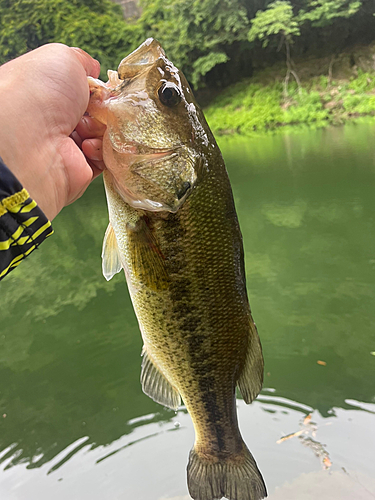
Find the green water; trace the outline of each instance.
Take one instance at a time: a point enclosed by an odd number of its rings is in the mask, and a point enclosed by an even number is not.
[[[220,144],[231,179],[245,246],[246,270],[250,302],[263,345],[266,364],[264,391],[250,407],[238,401],[241,430],[265,477],[271,499],[369,499],[375,497],[375,355],[375,277],[375,124],[364,123],[337,128],[257,138],[222,140]],[[122,273],[107,284],[101,274],[101,245],[108,218],[102,182],[99,178],[79,201],[64,210],[54,222],[55,234],[0,284],[0,500],[93,499],[186,500],[185,467],[194,436],[190,420],[183,408],[178,413],[162,408],[142,393],[139,381],[142,343]],[[298,430],[300,434],[277,445],[279,439]],[[312,413],[312,421],[303,423],[305,416]]]

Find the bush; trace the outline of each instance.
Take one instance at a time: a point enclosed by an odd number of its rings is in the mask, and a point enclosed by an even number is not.
[[[364,92],[369,91],[375,88],[375,75],[370,73],[364,72],[359,68],[357,77],[353,77],[348,85],[348,88],[357,92]]]
[[[101,77],[104,77],[107,69],[115,69],[122,58],[137,46],[142,36],[137,26],[125,23],[120,7],[114,4],[109,0],[72,0],[68,2],[64,0],[0,0],[0,63],[3,63],[39,46],[52,42],[59,42],[74,46],[78,46],[87,51],[94,57],[100,60],[102,67]]]
[[[375,96],[366,94],[358,95],[354,94],[354,95],[349,94],[344,97],[343,102],[343,106],[346,111],[352,114],[370,114],[375,112]]]

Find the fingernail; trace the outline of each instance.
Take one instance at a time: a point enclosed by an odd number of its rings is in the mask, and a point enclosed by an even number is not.
[[[90,121],[86,118],[85,114],[81,119],[82,124],[89,130],[91,130],[90,123]]]

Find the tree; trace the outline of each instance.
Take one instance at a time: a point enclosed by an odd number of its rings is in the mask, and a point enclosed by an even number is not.
[[[363,2],[361,1],[335,0],[309,0],[306,9],[301,9],[297,17],[299,23],[302,24],[308,21],[310,22],[312,27],[324,27],[333,23],[336,18],[348,18],[356,14],[361,7]]]
[[[301,35],[298,17],[294,15],[292,6],[288,0],[277,0],[271,3],[265,11],[258,11],[255,17],[251,22],[252,26],[248,34],[248,38],[250,42],[254,41],[258,39],[262,42],[262,46],[266,47],[272,39],[278,40],[278,50],[280,50],[281,46],[285,44],[286,56],[286,62],[287,70],[284,82],[284,96],[287,97],[288,93],[288,84],[291,73],[296,80],[299,90],[301,87],[300,81],[296,72],[293,68],[293,63],[290,53],[290,47],[294,42],[294,38]]]
[[[277,0],[269,4],[265,10],[258,10],[251,22],[251,28],[248,34],[248,39],[252,42],[258,39],[262,42],[262,47],[265,48],[272,41],[277,42],[279,51],[283,44],[285,47],[287,72],[284,81],[284,95],[287,96],[288,92],[288,84],[291,74],[294,77],[300,90],[301,87],[299,78],[294,68],[290,53],[291,46],[295,41],[296,37],[300,37],[302,28],[307,26],[308,30],[328,27],[335,23],[339,19],[348,19],[355,15],[367,0],[305,0],[305,3],[293,7],[289,0]],[[331,76],[334,57],[333,55],[328,72]]]
[[[94,57],[100,60],[102,67],[101,77],[105,77],[105,70],[116,68],[119,62],[129,51],[134,49],[140,41],[141,37],[136,25],[128,24],[124,21],[120,7],[114,4],[109,0],[72,0],[68,2],[64,0],[0,0],[0,64],[38,47],[46,43],[57,42],[65,43],[72,46],[78,46],[87,51]]]
[[[305,9],[301,9],[298,15],[298,18],[300,25],[308,25],[308,28],[324,28],[330,26],[338,19],[347,19],[355,15],[362,6],[363,1],[333,0],[309,0]],[[329,83],[332,81],[332,69],[337,54],[340,50],[340,42],[337,46],[336,42],[332,47],[332,54],[328,72]]]
[[[248,20],[245,9],[240,0],[144,0],[142,4],[143,12],[140,20],[145,36],[153,36],[161,42],[169,58],[179,67],[183,70],[186,76],[195,88],[204,86],[206,74],[218,65],[225,63],[229,60],[228,49],[234,43],[246,39],[248,28]]]
[[[272,46],[277,50],[284,48],[287,68],[283,93],[287,95],[289,78],[293,75],[299,86],[299,80],[291,56],[291,49],[293,45],[303,53],[319,52],[326,47],[334,53],[361,39],[366,44],[372,42],[375,23],[373,16],[374,0],[299,0],[299,4],[286,0],[235,0],[141,0],[142,14],[137,21],[125,21],[120,7],[109,0],[0,0],[0,64],[46,43],[59,42],[82,47],[102,63],[102,79],[108,68],[115,69],[121,59],[149,36],[157,38],[162,44],[169,58],[182,70],[196,89],[207,85],[218,86],[232,82],[251,74],[252,60],[262,58]],[[254,40],[259,40],[262,44],[254,45]]]

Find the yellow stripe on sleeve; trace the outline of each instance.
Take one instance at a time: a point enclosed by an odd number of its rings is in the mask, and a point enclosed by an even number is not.
[[[22,260],[22,259],[33,251],[36,247],[36,245],[34,245],[28,249],[25,253],[19,255],[13,259],[6,269],[3,270],[0,274],[0,278],[6,275],[10,268],[18,266],[18,265]]]
[[[24,230],[24,229],[21,225],[13,234],[9,239],[4,241],[0,241],[0,250],[6,250],[10,247],[13,242],[19,238]]]
[[[50,221],[49,220],[46,224],[39,228],[36,232],[31,235],[27,237],[25,237],[27,242],[28,238],[29,240],[33,241],[39,237],[46,229],[48,229],[51,225]]]
[[[29,212],[37,206],[37,204],[33,199],[30,203],[22,207],[22,210],[21,208],[20,213],[27,213]]]
[[[29,235],[21,238],[21,240],[26,239],[22,243],[19,241],[22,233],[25,227],[28,227],[35,222],[38,218],[36,215],[35,217],[31,217],[27,220],[23,222],[23,225],[18,228],[11,236],[8,240],[0,241],[0,250],[7,250],[11,245],[15,244],[22,244],[29,239]],[[33,235],[33,239],[36,238],[35,234],[40,235],[40,229],[35,233]],[[46,224],[42,227],[44,228],[48,225]],[[48,224],[51,225],[51,224],[48,220]]]

